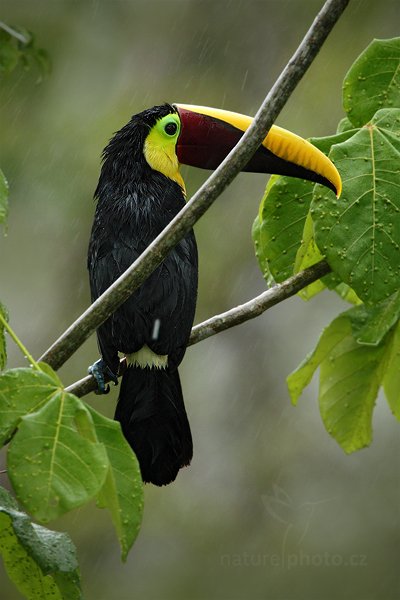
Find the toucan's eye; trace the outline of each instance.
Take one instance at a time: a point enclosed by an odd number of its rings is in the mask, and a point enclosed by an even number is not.
[[[176,123],[174,122],[170,122],[165,125],[164,130],[167,135],[172,136],[177,132],[178,127]]]

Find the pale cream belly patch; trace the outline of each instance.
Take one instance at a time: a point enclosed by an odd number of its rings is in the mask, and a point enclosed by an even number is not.
[[[168,355],[159,355],[155,353],[145,344],[140,350],[132,354],[126,355],[127,365],[130,366],[136,366],[142,368],[150,368],[163,369],[167,368],[168,364]]]

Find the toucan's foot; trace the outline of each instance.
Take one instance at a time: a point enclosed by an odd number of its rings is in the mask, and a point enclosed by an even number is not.
[[[103,359],[100,359],[88,368],[88,372],[96,379],[98,385],[98,389],[94,392],[99,395],[104,394],[108,394],[110,390],[110,386],[105,383],[106,378],[112,381],[116,386],[118,383],[118,379],[116,375],[115,375],[104,361]]]

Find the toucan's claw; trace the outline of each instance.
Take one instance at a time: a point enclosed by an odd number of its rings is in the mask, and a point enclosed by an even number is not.
[[[88,373],[92,375],[95,379],[99,388],[94,392],[98,395],[107,394],[110,392],[110,386],[106,385],[105,381],[106,377],[112,381],[113,381],[114,385],[118,385],[118,378],[111,370],[108,366],[103,359],[100,359],[88,368]]]

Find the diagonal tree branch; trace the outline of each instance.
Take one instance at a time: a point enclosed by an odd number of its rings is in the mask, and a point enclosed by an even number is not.
[[[237,325],[241,324],[260,315],[277,304],[293,296],[313,282],[328,274],[332,270],[326,261],[322,260],[314,265],[290,277],[280,284],[274,286],[247,302],[218,315],[216,315],[192,328],[189,345],[192,345]]]
[[[330,268],[327,262],[323,260],[289,278],[281,284],[276,285],[249,301],[230,310],[209,319],[192,328],[190,340],[188,345],[192,345],[237,325],[241,324],[258,316],[270,308],[294,295],[307,286],[330,272]],[[97,383],[91,374],[69,386],[66,390],[80,397],[96,390]],[[125,359],[121,359],[120,372],[125,369]]]
[[[75,352],[100,324],[104,322],[147,278],[163,260],[168,253],[193,226],[247,163],[262,141],[298,83],[316,56],[322,45],[350,0],[327,0],[294,54],[261,105],[252,124],[235,147],[217,169],[194,195],[184,208],[121,277],[88,308],[39,359],[46,362],[57,370]]]

